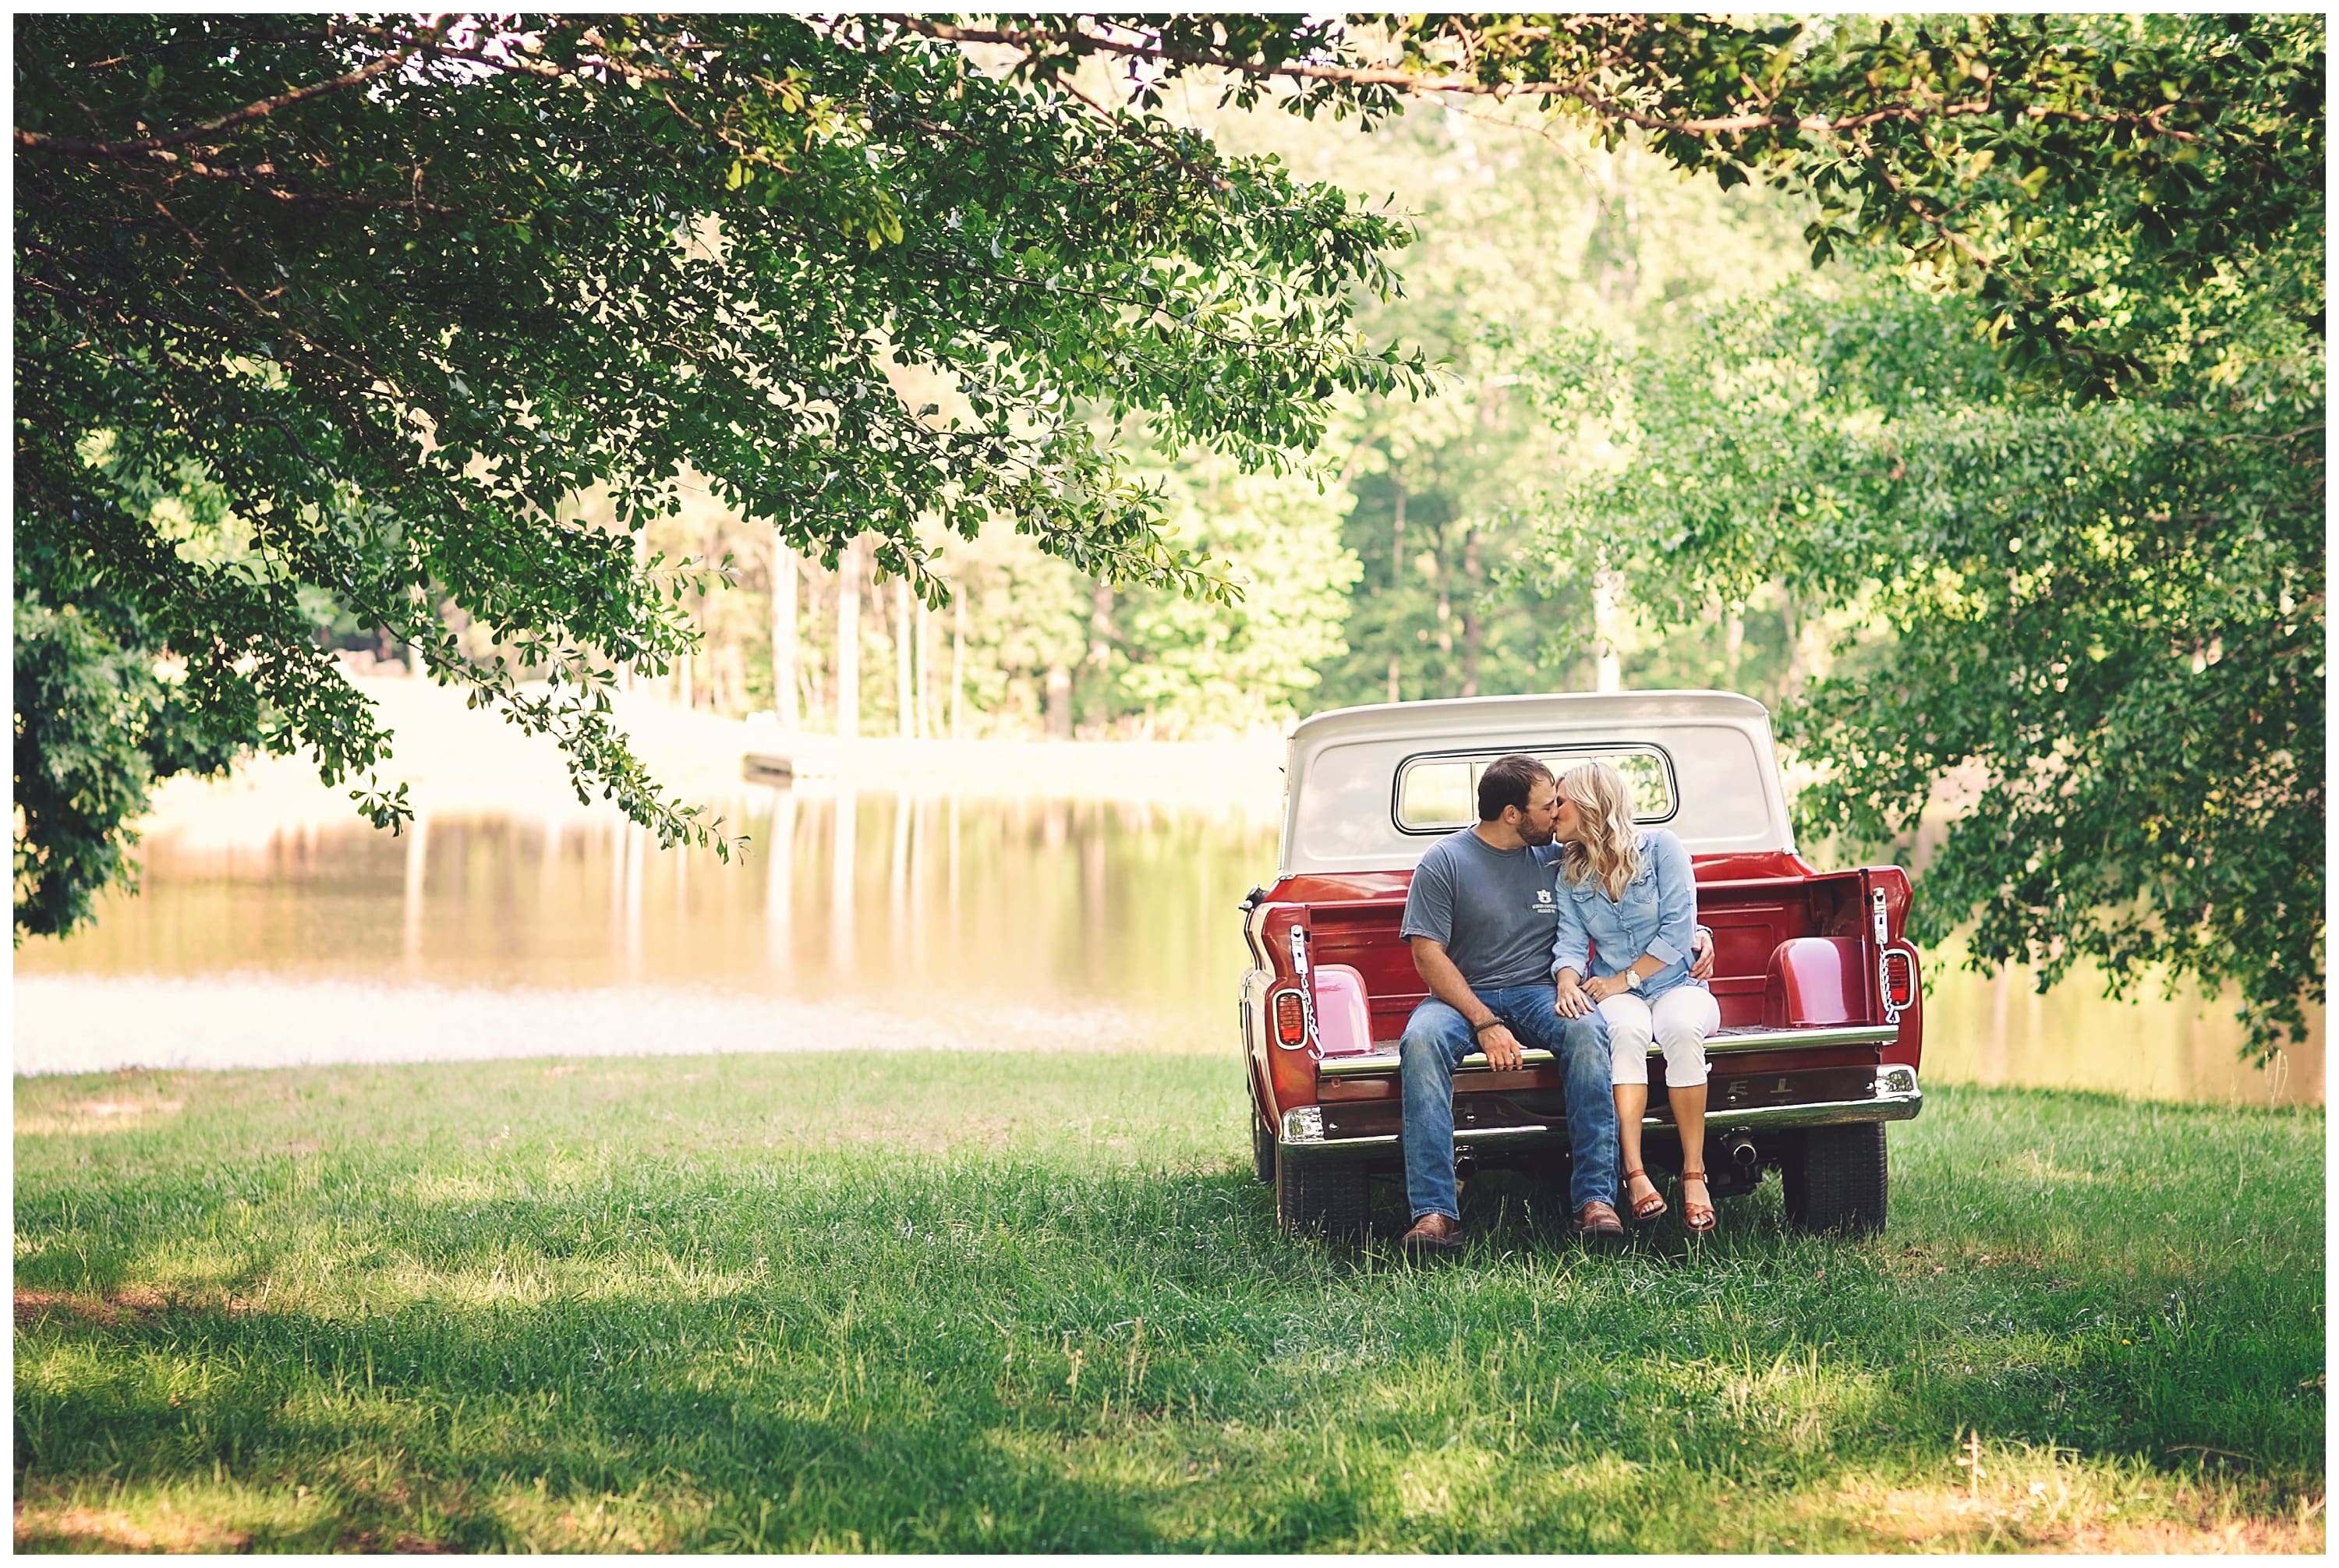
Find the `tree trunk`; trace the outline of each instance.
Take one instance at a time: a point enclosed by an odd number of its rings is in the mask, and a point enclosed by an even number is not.
[[[1110,675],[1113,626],[1114,593],[1110,584],[1100,578],[1092,587],[1088,649],[1086,658],[1093,695],[1091,715],[1100,725],[1110,722]]]
[[[1465,601],[1462,613],[1464,632],[1464,676],[1460,695],[1471,698],[1478,695],[1480,657],[1482,646],[1482,621],[1479,602],[1483,573],[1479,555],[1480,532],[1474,525],[1466,532],[1464,550]]]
[[[815,636],[799,643],[797,683],[800,723],[804,728],[816,731],[830,728],[828,703],[834,662],[824,656]],[[807,571],[800,586],[800,611],[817,624],[821,618],[821,608],[817,602],[822,591],[822,580]]]
[[[1825,673],[1815,668],[1813,626],[1800,615],[1793,592],[1781,581],[1778,585],[1785,644],[1786,667],[1781,696],[1795,693],[1815,675]]]
[[[1797,661],[1800,667],[1799,685],[1816,680],[1826,680],[1832,673],[1833,656],[1828,626],[1822,615],[1807,615],[1801,618],[1797,630]]]
[[[1732,606],[1726,614],[1724,625],[1724,685],[1726,689],[1737,691],[1743,648],[1745,628],[1742,606]]]
[[[1454,695],[1451,661],[1453,648],[1448,560],[1444,532],[1441,528],[1435,558],[1436,598],[1436,639],[1441,657],[1441,684],[1449,695]]]
[[[854,739],[859,735],[860,694],[859,623],[861,590],[860,540],[854,539],[840,553],[837,583],[835,733],[840,738]]]
[[[913,602],[913,649],[916,658],[914,690],[917,738],[933,739],[938,733],[938,715],[934,706],[933,671],[934,657],[933,617],[929,606],[922,597]]]
[[[782,729],[796,731],[803,724],[797,693],[798,650],[797,601],[798,577],[797,556],[775,530],[771,562],[771,625],[774,711]]]
[[[1046,725],[1050,739],[1069,740],[1072,734],[1071,695],[1071,677],[1069,668],[1060,662],[1051,666],[1046,673],[1045,701]]]
[[[897,728],[900,738],[915,739],[916,725],[912,596],[907,577],[896,577],[894,599],[893,634],[895,645]]]
[[[1596,661],[1595,690],[1605,694],[1622,691],[1621,646],[1624,617],[1625,587],[1623,574],[1606,567],[1604,564],[1594,573],[1594,651]]]
[[[1400,657],[1393,654],[1388,661],[1387,699],[1391,705],[1401,701],[1400,689]]]
[[[1394,482],[1394,510],[1392,532],[1392,554],[1389,586],[1392,592],[1401,589],[1404,578],[1404,548],[1406,518],[1406,492],[1401,480]]]
[[[1628,153],[1612,160],[1621,190],[1625,242],[1622,253],[1623,309],[1629,311],[1636,305],[1640,279],[1638,259],[1637,193],[1633,180],[1629,156]]]
[[[963,737],[963,661],[965,620],[963,585],[953,585],[953,622],[951,667],[950,732],[953,741]]]
[[[1627,153],[1621,152],[1606,160],[1607,184],[1615,202],[1606,215],[1616,219],[1616,234],[1611,244],[1608,265],[1602,269],[1597,286],[1603,313],[1629,314],[1636,301],[1639,281],[1637,249],[1637,200]]]

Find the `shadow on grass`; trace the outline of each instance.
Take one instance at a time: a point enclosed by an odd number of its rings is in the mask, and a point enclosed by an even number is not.
[[[1859,1486],[1955,1487],[1966,1435],[2047,1454],[2042,1486],[2074,1455],[2150,1478],[2225,1472],[2257,1508],[2282,1508],[2318,1488],[2323,1442],[2320,1199],[2304,1169],[2321,1119],[2271,1121],[1983,1095],[1894,1143],[1895,1227],[1869,1242],[1804,1238],[1783,1225],[1775,1186],[1723,1204],[1721,1233],[1693,1243],[1669,1220],[1621,1257],[1587,1256],[1569,1238],[1565,1206],[1535,1178],[1486,1172],[1466,1188],[1466,1250],[1426,1265],[1396,1255],[1402,1199],[1377,1192],[1380,1237],[1362,1247],[1285,1240],[1248,1173],[1105,1160],[773,1157],[573,1174],[549,1154],[449,1171],[426,1151],[321,1157],[298,1183],[91,1179],[68,1168],[19,1180],[16,1423],[20,1544],[133,1544],[105,1511],[134,1494],[151,1542],[157,1509],[199,1514],[216,1540],[265,1548],[916,1550],[1718,1549],[1781,1543],[1745,1521],[1819,1510]]]
[[[596,1543],[585,1517],[612,1500],[655,1498],[618,1545],[763,1551],[816,1549],[1141,1550],[1168,1543],[1153,1516],[1162,1490],[1131,1475],[1107,1485],[1067,1473],[1099,1410],[1065,1395],[1051,1366],[1035,1388],[934,1380],[952,1356],[874,1366],[864,1346],[837,1363],[805,1346],[787,1356],[787,1328],[742,1299],[660,1304],[647,1324],[634,1302],[567,1303],[529,1313],[412,1307],[363,1321],[171,1306],[123,1312],[49,1301],[19,1317],[41,1360],[104,1364],[71,1392],[18,1389],[18,1499],[61,1499],[86,1482],[160,1483],[224,1477],[255,1489],[298,1489],[305,1504],[284,1517],[238,1520],[229,1540],[259,1550],[508,1550]],[[1233,1538],[1262,1549],[1347,1529],[1358,1500],[1335,1484],[1318,1486],[1300,1517],[1289,1511]],[[138,1547],[90,1509],[57,1528],[53,1507],[18,1540],[33,1549]],[[783,1353],[728,1381],[712,1375],[705,1350],[756,1321],[772,1332]],[[1160,1401],[1121,1422],[1162,1417]]]

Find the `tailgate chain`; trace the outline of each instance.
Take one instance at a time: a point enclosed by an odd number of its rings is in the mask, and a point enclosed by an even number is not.
[[[1302,1004],[1307,1043],[1311,1058],[1321,1060],[1321,1047],[1313,1004],[1313,988],[1308,950],[1308,936],[1306,929],[1296,922],[1289,927],[1288,942],[1298,994]]]
[[[1901,1010],[1893,1002],[1889,962],[1889,934],[1886,894],[1880,887],[1870,891],[1873,935],[1877,952],[1877,977],[1879,1000],[1886,1022],[1898,1024]]]

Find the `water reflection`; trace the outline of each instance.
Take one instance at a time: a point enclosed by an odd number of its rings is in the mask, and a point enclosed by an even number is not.
[[[1241,889],[1272,874],[1274,827],[1236,810],[1214,813],[1091,802],[966,803],[934,796],[763,791],[728,813],[753,839],[752,853],[727,864],[706,851],[666,851],[623,820],[422,817],[400,839],[364,829],[280,832],[259,844],[150,838],[141,897],[105,900],[94,926],[65,942],[31,942],[17,955],[27,976],[266,973],[290,980],[393,981],[446,987],[707,987],[813,1000],[861,1000],[916,1012],[970,1001],[1138,1005],[1169,1029],[1225,1031],[1245,956],[1232,901]]]
[[[17,952],[19,1062],[54,1060],[62,1022],[151,1006],[159,1019],[107,1018],[123,1038],[169,1030],[203,983],[221,1011],[232,989],[244,1031],[286,1032],[286,1051],[330,1060],[336,1007],[352,1039],[370,1030],[397,991],[400,1029],[466,1035],[519,1031],[530,1050],[558,1050],[588,1034],[611,1050],[636,1037],[712,1049],[772,1049],[775,1043],[1131,1045],[1234,1051],[1234,991],[1246,961],[1234,906],[1243,889],[1273,874],[1275,823],[1235,806],[1215,811],[1072,800],[1004,802],[911,793],[847,795],[810,788],[754,791],[725,810],[754,840],[749,856],[725,863],[708,852],[667,851],[617,815],[423,816],[397,839],[360,826],[284,828],[256,843],[181,833],[147,841],[143,896],[105,901],[94,926],[66,942],[32,941]],[[1977,977],[1938,952],[1929,962],[1927,1069],[1932,1080],[2070,1085],[2171,1098],[2322,1101],[2321,1036],[2264,1074],[2237,1065],[2230,1010],[2192,1001],[2105,1003],[2084,976],[2036,998],[2024,976]],[[300,1003],[271,1008],[266,985],[311,988]],[[414,999],[441,993],[438,1017]]]
[[[2265,1069],[2245,1065],[2236,1054],[2244,1037],[2231,1001],[2208,1001],[2188,987],[2170,999],[2147,987],[2125,1004],[2104,1001],[2100,973],[2086,965],[2043,995],[2036,991],[2032,971],[2017,964],[1986,976],[1964,971],[1961,952],[1953,948],[1932,953],[1927,999],[1926,1062],[1929,1073],[1945,1080],[1996,1084],[2050,1084],[2164,1099],[2264,1104],[2321,1104],[2324,1097],[2324,1013],[2311,1007],[2309,1040],[2282,1051]]]
[[[856,801],[850,798],[827,802],[834,827],[830,873],[830,969],[839,977],[850,977],[854,964],[855,890],[859,868],[855,846],[859,813]],[[769,854],[774,863],[793,857],[793,837],[787,845],[769,840]],[[905,804],[897,799],[892,804],[897,814],[903,811]]]

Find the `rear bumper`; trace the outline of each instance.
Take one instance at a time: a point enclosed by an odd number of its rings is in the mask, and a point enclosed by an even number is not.
[[[1891,1063],[1877,1070],[1874,1091],[1869,1097],[1736,1109],[1709,1108],[1708,1134],[1753,1133],[1864,1122],[1910,1120],[1920,1112],[1924,1098],[1914,1068]],[[1319,1107],[1304,1107],[1284,1113],[1278,1143],[1293,1160],[1348,1159],[1396,1154],[1401,1148],[1402,1137],[1393,1134],[1326,1138]],[[1525,1124],[1456,1129],[1456,1149],[1564,1149],[1567,1140],[1564,1125]],[[1644,1129],[1670,1131],[1673,1124],[1670,1110],[1654,1105],[1643,1120]]]

